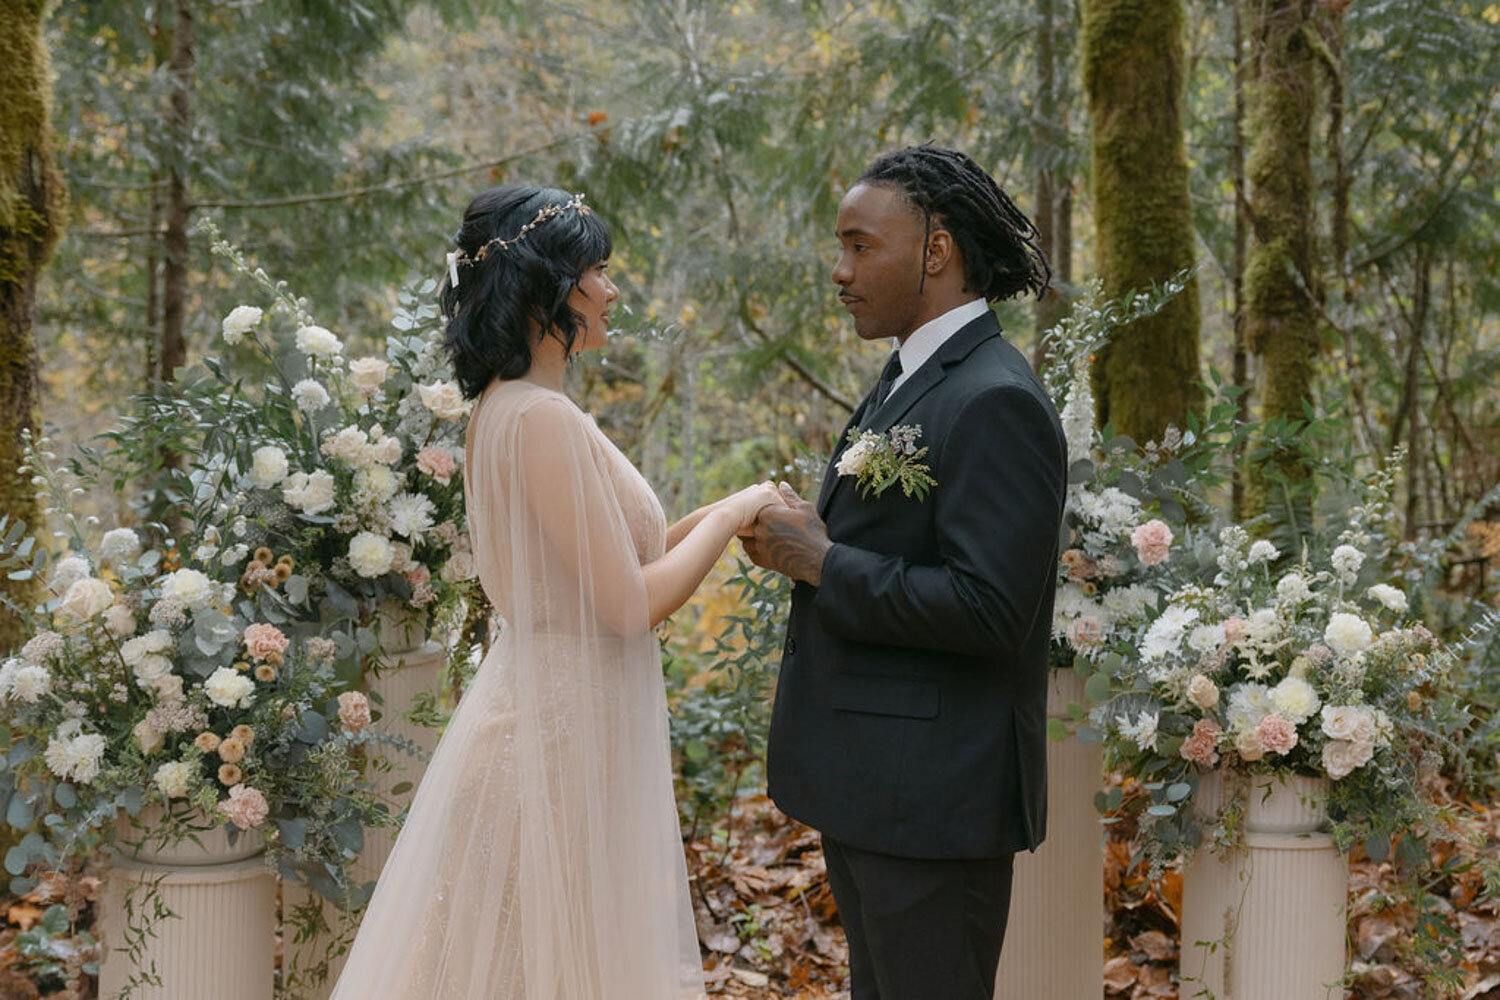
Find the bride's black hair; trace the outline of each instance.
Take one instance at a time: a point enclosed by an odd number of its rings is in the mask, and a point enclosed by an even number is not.
[[[532,362],[532,330],[554,331],[570,354],[587,322],[568,306],[568,298],[589,268],[611,256],[612,242],[608,228],[595,212],[574,208],[565,209],[538,224],[519,241],[504,247],[491,245],[482,260],[475,259],[483,246],[497,239],[511,240],[548,205],[564,206],[574,198],[562,190],[526,184],[509,184],[482,192],[468,204],[454,243],[466,260],[457,264],[458,285],[445,276],[438,298],[447,323],[444,345],[465,398],[477,398],[494,378],[513,379],[526,374]]]

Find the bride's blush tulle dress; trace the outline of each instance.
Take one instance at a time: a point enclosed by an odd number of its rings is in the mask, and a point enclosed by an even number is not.
[[[468,430],[465,489],[473,548],[482,585],[505,624],[458,706],[429,764],[334,991],[333,1000],[672,1000],[703,997],[702,977],[672,788],[665,697],[657,640],[650,626],[641,565],[662,555],[666,534],[662,508],[644,479],[583,412],[561,393],[524,381],[495,381],[476,402]]]

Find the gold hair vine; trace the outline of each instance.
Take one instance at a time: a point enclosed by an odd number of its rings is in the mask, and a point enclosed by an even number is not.
[[[591,214],[591,210],[584,202],[584,193],[576,193],[568,202],[561,204],[550,204],[543,206],[531,220],[521,228],[515,236],[509,239],[495,238],[480,246],[472,256],[460,251],[449,252],[446,256],[451,286],[455,288],[459,285],[458,264],[472,265],[484,260],[492,249],[506,250],[522,242],[529,233],[548,220],[570,209],[575,209],[581,214]]]

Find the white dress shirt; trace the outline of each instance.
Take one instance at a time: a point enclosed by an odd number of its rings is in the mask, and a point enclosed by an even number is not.
[[[976,298],[941,315],[918,327],[898,347],[902,369],[900,376],[893,382],[886,398],[894,395],[905,381],[953,335],[989,310],[989,303],[983,298]]]

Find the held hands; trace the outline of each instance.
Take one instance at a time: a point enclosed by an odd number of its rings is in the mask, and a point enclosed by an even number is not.
[[[784,481],[779,487],[780,504],[762,508],[754,524],[753,537],[741,537],[746,553],[756,565],[816,586],[820,584],[823,561],[832,544],[825,524],[818,515],[814,504],[802,498]]]
[[[748,487],[720,500],[716,506],[726,508],[734,514],[738,521],[736,534],[744,536],[752,532],[758,516],[767,507],[784,505],[783,496],[776,486],[769,482],[761,482]]]

